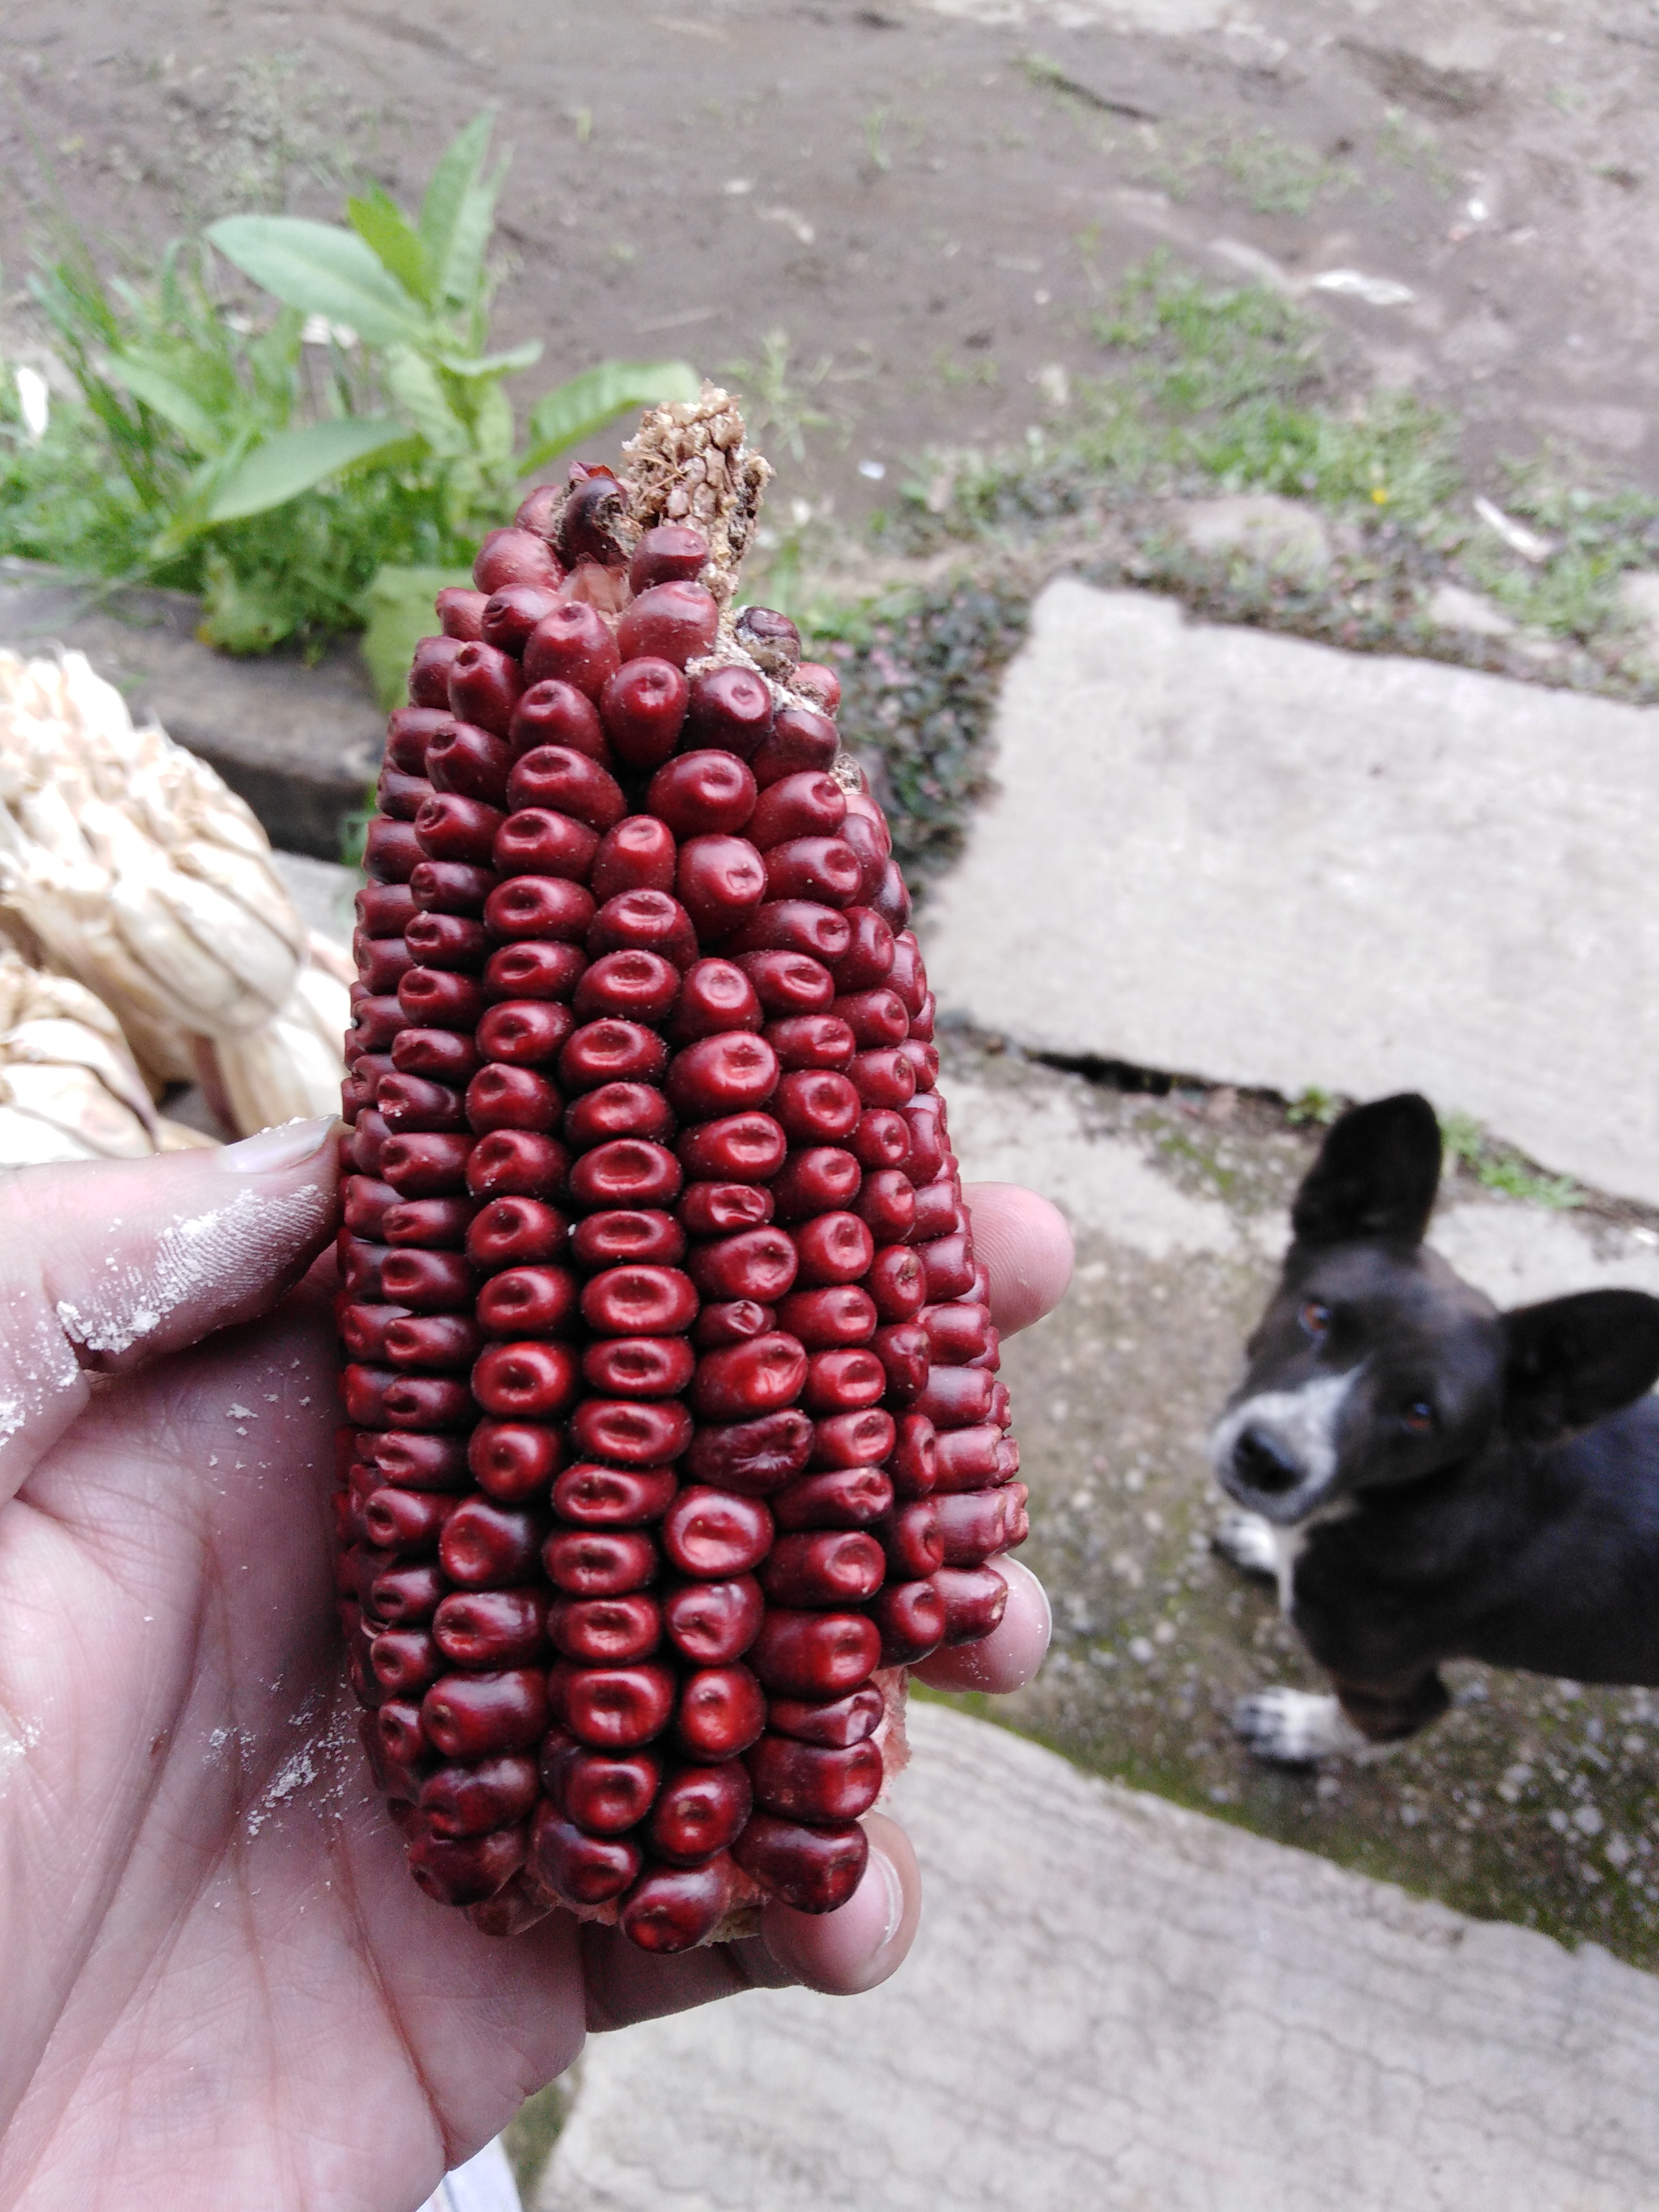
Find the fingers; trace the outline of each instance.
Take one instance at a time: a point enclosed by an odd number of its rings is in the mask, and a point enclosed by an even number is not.
[[[21,1169],[0,1183],[0,1500],[8,1496],[87,1402],[83,1369],[124,1373],[269,1310],[303,1273],[333,1231],[337,1206],[335,1122],[323,1119],[270,1130],[229,1147],[146,1158]]]
[[[874,1987],[895,1972],[910,1949],[921,1917],[921,1881],[914,1851],[902,1827],[884,1815],[872,1813],[862,1822],[872,1840],[869,1857],[858,1888],[847,1904],[833,1913],[811,1916],[771,1900],[762,1908],[761,1935],[738,1942],[708,1945],[672,1957],[642,1952],[617,1929],[589,1924],[580,1931],[591,2032],[602,2032],[680,2011],[751,1989],[801,1984],[828,1994],[854,1995]]]
[[[990,1182],[968,1185],[963,1196],[971,1217],[975,1249],[990,1274],[992,1319],[1001,1334],[1006,1336],[1030,1325],[1056,1305],[1069,1283],[1073,1257],[1070,1234],[1063,1218],[1048,1200],[1018,1185]]]
[[[1036,1676],[1046,1653],[1052,1629],[1052,1617],[1046,1593],[1031,1571],[1011,1558],[1000,1556],[989,1563],[1008,1584],[1009,1598],[1002,1621],[993,1633],[980,1643],[941,1650],[912,1670],[918,1680],[934,1689],[1004,1693],[1023,1686]]]

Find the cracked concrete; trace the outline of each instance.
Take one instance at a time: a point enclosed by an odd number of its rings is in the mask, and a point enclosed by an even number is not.
[[[893,1793],[921,1858],[928,1899],[915,1953],[893,1984],[850,2003],[773,1991],[593,2040],[580,2094],[538,2200],[541,2212],[909,2212],[1051,2211],[1340,2212],[1646,2212],[1659,2185],[1659,2112],[1650,2086],[1659,2052],[1659,1988],[1591,1945],[1573,1954],[1528,1931],[1478,1923],[1078,1771],[1050,1753],[931,1705],[913,1713],[915,1761]]]

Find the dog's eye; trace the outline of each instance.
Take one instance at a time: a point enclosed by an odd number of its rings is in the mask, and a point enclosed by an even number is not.
[[[1436,1418],[1434,1407],[1427,1401],[1415,1401],[1405,1407],[1401,1416],[1404,1426],[1413,1433],[1421,1435],[1431,1431],[1435,1425]]]
[[[1298,1322],[1304,1332],[1316,1340],[1328,1334],[1331,1318],[1328,1308],[1318,1300],[1304,1301],[1298,1310]]]

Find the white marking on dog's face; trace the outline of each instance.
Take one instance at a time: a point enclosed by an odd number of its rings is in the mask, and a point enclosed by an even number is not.
[[[1261,1391],[1229,1409],[1211,1433],[1210,1453],[1212,1470],[1229,1495],[1278,1527],[1291,1526],[1305,1521],[1322,1503],[1335,1476],[1338,1462],[1337,1434],[1345,1402],[1362,1369],[1356,1367],[1339,1375],[1316,1376],[1294,1389]],[[1239,1444],[1248,1434],[1263,1440],[1294,1472],[1295,1479],[1279,1489],[1267,1490],[1253,1482],[1237,1462]]]
[[[1285,1686],[1273,1686],[1243,1699],[1231,1716],[1234,1730],[1257,1758],[1277,1763],[1304,1765],[1329,1757],[1356,1757],[1370,1750],[1366,1739],[1346,1717],[1335,1695],[1303,1692]]]

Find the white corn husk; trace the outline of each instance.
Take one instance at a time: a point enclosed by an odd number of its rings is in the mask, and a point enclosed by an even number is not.
[[[217,1109],[241,1135],[291,1120],[337,1111],[343,1074],[343,1039],[350,1018],[349,984],[355,978],[351,962],[343,950],[313,932],[308,940],[309,957],[287,1002],[276,1017],[258,1030],[205,1041],[198,1048],[198,1069]]]
[[[135,730],[121,696],[77,652],[31,662],[0,651],[0,898],[16,936],[32,935],[52,963],[82,979],[112,1009],[144,1064],[163,1079],[190,1079],[190,1036],[224,1037],[260,1028],[286,1007],[305,957],[305,930],[272,865],[269,844],[254,816],[210,767],[152,725]]]
[[[164,1139],[147,1089],[114,1016],[91,991],[72,979],[33,970],[14,950],[0,948],[0,1167],[80,1159],[143,1158],[160,1149]]]

